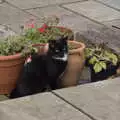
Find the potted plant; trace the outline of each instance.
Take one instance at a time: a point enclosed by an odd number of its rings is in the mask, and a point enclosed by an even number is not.
[[[41,46],[46,46],[46,44],[47,44],[49,40],[56,40],[58,36],[59,38],[59,36],[66,37],[67,35],[68,39],[72,39],[73,38],[73,34],[72,30],[69,29],[64,27],[58,26],[57,26],[59,22],[59,18],[55,17],[57,16],[53,16],[45,19],[44,18],[44,22],[41,27],[36,25],[36,23],[35,23],[32,21],[31,21],[24,26],[26,27],[22,27],[23,31],[22,29],[23,36],[25,36],[25,38],[31,41],[34,47],[35,46],[39,48],[40,47],[41,49],[39,50],[44,51],[43,49],[46,48]]]
[[[31,54],[29,53],[35,52],[35,48],[32,47],[26,39],[20,36],[10,36],[6,38],[1,39],[3,38],[0,39],[0,78],[1,76],[0,83],[0,94],[9,94],[14,87],[19,77],[24,64],[26,55]]]
[[[79,77],[81,72],[84,67],[85,60],[84,55],[85,44],[81,42],[73,41],[68,41],[68,45],[69,49],[68,62],[66,69],[62,77],[61,83],[61,87],[68,87],[77,85]]]
[[[111,50],[107,48],[106,47],[104,43],[101,44],[97,45],[94,45],[96,46],[86,48],[85,52],[86,60],[86,65],[90,67],[91,71],[91,78],[92,82],[95,82],[101,80],[107,79],[108,77],[113,75],[116,74],[116,70],[117,70],[119,63],[119,58],[117,54],[116,54]]]

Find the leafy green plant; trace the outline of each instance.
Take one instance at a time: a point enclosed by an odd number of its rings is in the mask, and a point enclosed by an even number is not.
[[[18,53],[22,53],[22,55],[30,54],[33,53],[37,52],[37,49],[33,48],[31,44],[28,40],[25,39],[25,37],[19,36],[15,35],[17,36],[9,36],[6,38],[1,38],[0,41],[0,56],[4,56],[13,55]]]
[[[57,27],[57,26],[59,22],[59,18],[58,18],[54,16],[54,17],[47,18],[44,20],[44,24],[40,27],[39,27],[35,24],[31,23],[33,24],[28,24],[27,27],[26,27],[22,30],[24,34],[24,35],[26,38],[27,39],[31,41],[32,41],[33,44],[40,43],[46,43],[50,40],[56,40],[58,36],[61,36],[71,38],[73,35],[72,31],[71,31],[67,29],[65,29],[61,27]]]
[[[68,43],[68,49],[70,50],[79,48],[77,46],[72,44]]]
[[[109,49],[105,48],[105,45],[103,44],[99,44],[101,45],[97,45],[93,47],[86,48],[85,53],[86,59],[88,60],[88,64],[92,65],[95,72],[96,73],[103,71],[101,70],[105,70],[107,69],[107,65],[110,64],[114,65],[115,66],[116,66],[119,60],[118,55],[117,55],[114,53]]]

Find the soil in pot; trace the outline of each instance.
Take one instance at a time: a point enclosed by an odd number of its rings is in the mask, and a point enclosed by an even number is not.
[[[72,49],[69,49],[68,62],[67,66],[62,78],[61,83],[61,87],[68,87],[77,85],[78,81],[77,81],[82,70],[84,66],[85,59],[84,57],[84,53],[85,45],[83,43],[75,41],[68,41],[68,44],[72,46]]]
[[[0,78],[1,76],[0,83],[0,94],[9,94],[15,86],[17,81],[20,76],[20,74],[23,68],[25,59],[21,54],[15,54],[17,55],[5,56],[0,56]]]
[[[94,82],[107,79],[108,78],[113,75],[115,75],[118,67],[118,65],[114,66],[116,65],[109,64],[108,66],[107,64],[107,69],[105,70],[100,71],[102,72],[96,73],[95,73],[92,66],[90,66],[91,72],[91,81]]]

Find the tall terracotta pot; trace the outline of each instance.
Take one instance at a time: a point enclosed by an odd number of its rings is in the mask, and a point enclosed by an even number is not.
[[[82,70],[84,66],[85,61],[84,54],[85,45],[83,43],[75,41],[68,41],[68,44],[73,46],[73,49],[71,50],[69,50],[68,60],[68,64],[66,69],[63,75],[61,82],[61,87],[68,87],[77,85],[78,80],[80,73]]]
[[[48,43],[41,43],[39,44],[33,44],[33,48],[34,47],[38,49],[38,54],[43,55],[41,54],[46,54],[48,50]]]
[[[0,94],[9,94],[15,86],[16,82],[17,81],[19,77],[24,64],[25,58],[21,56],[23,55],[20,54],[15,54],[17,55],[4,56],[0,56]]]

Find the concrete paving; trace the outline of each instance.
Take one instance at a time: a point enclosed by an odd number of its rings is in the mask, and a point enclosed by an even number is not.
[[[51,0],[44,0],[46,1],[42,0],[33,0],[35,1],[31,0],[23,0],[25,1],[17,0],[11,0],[13,1],[10,0],[6,0],[7,2],[13,5],[18,7],[19,8],[23,9],[27,9],[39,7],[45,7],[45,6],[58,4],[69,3],[78,1],[78,0],[53,0],[55,1]],[[83,1],[84,0],[80,0],[79,1]]]
[[[91,1],[79,2],[66,5],[64,5],[64,7],[76,12],[84,15],[92,19],[100,22],[105,21],[107,21],[115,19],[119,19],[120,17],[120,12],[119,12],[104,5],[94,1],[90,0]]]
[[[6,119],[13,120],[33,120],[68,120],[92,120],[87,116],[85,115],[81,112],[77,110],[73,107],[51,93],[45,93],[43,94],[39,94],[22,98],[13,100],[8,100],[0,103],[0,120],[8,120]]]
[[[119,120],[120,116],[120,78],[117,78],[117,79],[99,82],[92,84],[82,85],[77,87],[62,89],[63,90],[54,91],[56,95],[68,102],[68,103],[73,105],[75,106],[81,111],[87,114],[88,114],[94,118],[94,120]]]
[[[54,0],[56,1],[50,0],[45,0],[47,1],[39,0],[23,0],[25,1],[17,0],[7,0],[2,2],[0,5],[0,24],[3,25],[3,24],[8,26],[14,31],[18,33],[20,32],[20,26],[26,23],[29,19],[33,19],[41,24],[43,16],[44,17],[54,15],[58,16],[60,19],[60,25],[63,25],[72,29],[75,31],[78,31],[81,35],[94,42],[108,42],[109,44],[108,46],[113,49],[119,53],[120,37],[119,33],[120,29],[116,28],[113,28],[112,25],[118,26],[119,28],[120,24],[120,11],[112,6],[112,3],[116,4],[118,3],[119,5],[119,1],[115,0],[111,0],[112,2],[107,3],[107,0],[102,0],[104,1],[98,0]],[[76,39],[81,39],[79,38],[78,38]]]
[[[101,3],[108,5],[110,7],[116,8],[116,9],[120,10],[120,1],[118,0],[96,0],[99,1]]]
[[[34,19],[37,23],[41,23],[44,16],[48,16],[55,15],[60,18],[60,25],[70,28],[75,32],[75,39],[79,41],[89,40],[95,43],[108,42],[108,46],[120,54],[120,4],[120,0],[0,0],[0,35],[1,37],[20,32],[20,26],[26,23],[30,19]],[[31,96],[23,98],[10,101],[4,101],[0,103],[0,120],[5,120],[9,118],[10,120],[19,119],[27,120],[28,119],[39,120],[37,119],[46,120],[61,120],[61,118],[64,120],[119,120],[120,116],[120,110],[119,106],[120,100],[120,87],[119,89],[120,81],[119,83],[120,78],[115,79],[107,81],[95,83],[95,84],[84,85],[72,88],[63,89],[63,90],[54,91],[54,93],[47,93],[40,95]],[[0,100],[5,100],[8,98],[4,96],[0,96]],[[10,26],[8,31],[5,26]]]

